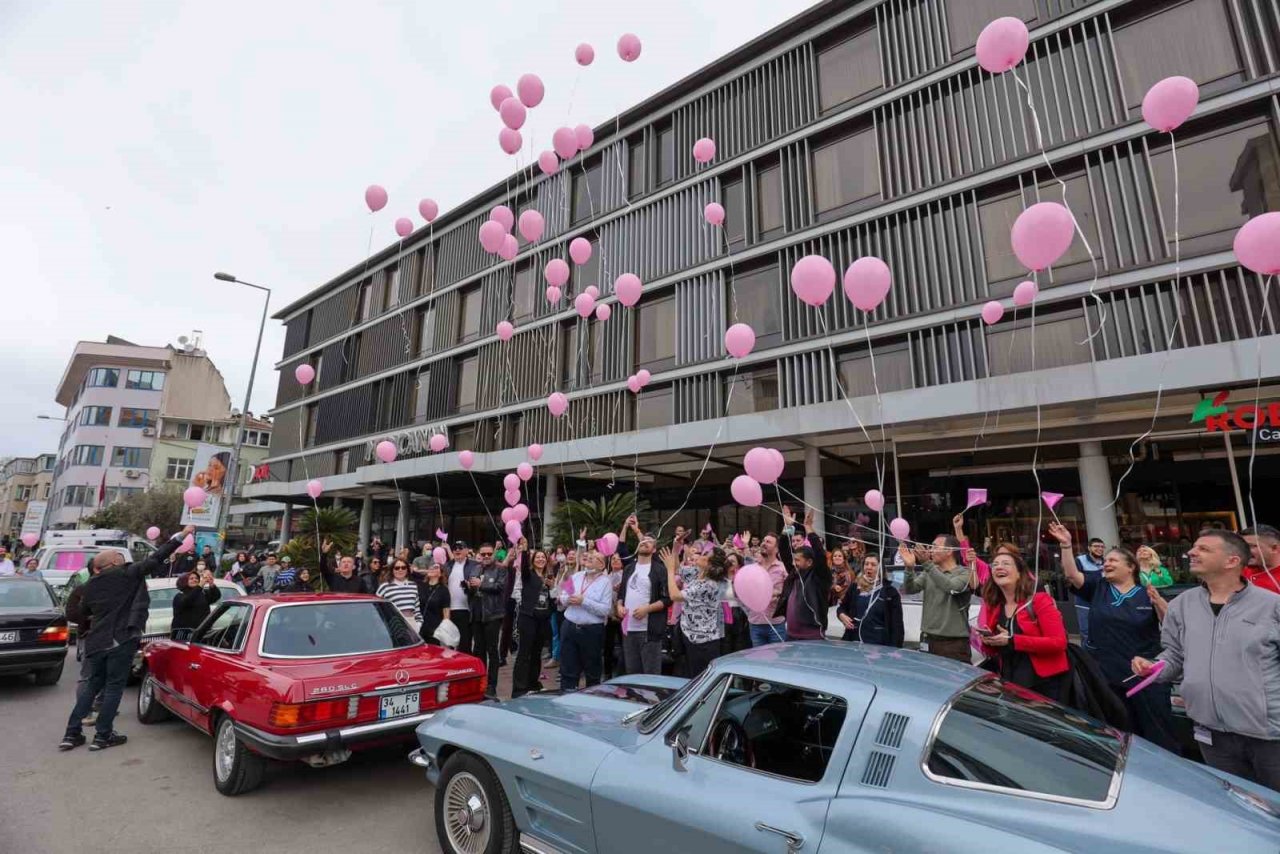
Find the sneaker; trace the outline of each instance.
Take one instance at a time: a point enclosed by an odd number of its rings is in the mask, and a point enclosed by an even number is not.
[[[59,751],[68,751],[86,743],[86,739],[83,733],[66,734],[58,746]]]
[[[114,731],[104,736],[100,734],[96,735],[89,747],[89,751],[97,751],[116,746],[121,745],[127,742],[127,736]]]

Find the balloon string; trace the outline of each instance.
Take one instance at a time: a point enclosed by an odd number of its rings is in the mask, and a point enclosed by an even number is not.
[[[485,498],[479,487],[473,472],[469,469],[466,470],[472,482],[476,492],[482,503],[482,506],[494,530],[500,534],[505,533],[497,525],[489,509]]]
[[[1255,330],[1257,371],[1255,386],[1254,411],[1258,412],[1260,404],[1260,390],[1262,379],[1262,345],[1263,333],[1270,311],[1269,292],[1274,276],[1269,274],[1263,284],[1262,295],[1263,306],[1260,322]],[[1259,522],[1254,503],[1254,466],[1256,455],[1259,425],[1255,424],[1251,434],[1250,451],[1248,470],[1248,500],[1251,526],[1257,526]],[[1234,467],[1234,458],[1228,461]]]
[[[1037,523],[1032,540],[1035,553],[1033,565],[1033,591],[1039,589],[1040,555],[1040,532],[1043,526],[1043,513],[1044,509],[1043,490],[1038,471],[1038,458],[1042,427],[1042,413],[1039,392],[1039,385],[1033,380],[1030,384],[1032,388],[1036,417],[1036,434],[1031,465],[1031,470],[1036,487]],[[1031,330],[1031,351],[1030,360],[1031,376],[1035,377],[1036,300],[1032,299],[1030,308]],[[1032,600],[1029,598],[1023,605],[1015,609],[1015,613],[1030,606]],[[1038,289],[1038,271],[1032,274]]]
[[[308,488],[311,479],[309,472],[304,445],[303,418],[298,418],[299,438],[299,447],[302,452],[301,458],[304,468],[304,475],[308,483]],[[320,535],[320,524],[318,503],[316,498],[312,497],[314,512],[315,510],[315,521],[317,545],[317,561],[322,560],[322,555]],[[301,411],[305,413],[305,408]]]

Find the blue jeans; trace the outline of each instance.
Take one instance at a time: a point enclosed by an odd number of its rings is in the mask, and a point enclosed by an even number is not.
[[[786,626],[784,622],[779,624],[750,624],[751,647],[757,647],[769,644],[787,641]]]
[[[563,613],[557,610],[553,610],[550,621],[551,625],[551,659],[559,661],[560,657],[561,641],[561,629],[563,621]]]
[[[139,642],[136,638],[110,649],[87,657],[90,668],[89,679],[78,683],[76,703],[66,728],[66,735],[76,735],[82,733],[82,720],[92,709],[94,699],[101,691],[103,696],[96,723],[96,734],[104,738],[113,731],[113,725]]]

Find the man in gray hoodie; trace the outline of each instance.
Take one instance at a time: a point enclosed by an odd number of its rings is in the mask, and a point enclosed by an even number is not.
[[[1163,682],[1182,680],[1181,692],[1204,759],[1211,766],[1280,791],[1280,596],[1244,582],[1243,574],[1250,557],[1249,544],[1239,535],[1223,530],[1211,530],[1201,535],[1189,552],[1191,571],[1204,585],[1180,595],[1170,603],[1162,625],[1160,661],[1165,664],[1157,679]],[[1131,664],[1135,675],[1149,675],[1155,662],[1136,656]]]

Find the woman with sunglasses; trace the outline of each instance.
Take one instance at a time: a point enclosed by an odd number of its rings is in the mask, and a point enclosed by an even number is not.
[[[365,592],[376,595],[379,587],[388,579],[383,578],[383,561],[378,557],[373,555],[358,575],[364,584]]]
[[[406,560],[398,556],[391,565],[390,578],[379,586],[376,595],[390,601],[415,627],[420,623],[421,616],[418,586],[410,577],[410,565]]]
[[[422,619],[420,635],[427,644],[440,645],[433,634],[443,621],[449,619],[451,598],[447,585],[443,578],[443,570],[439,563],[432,561],[427,569],[425,580],[417,582],[419,608]]]

